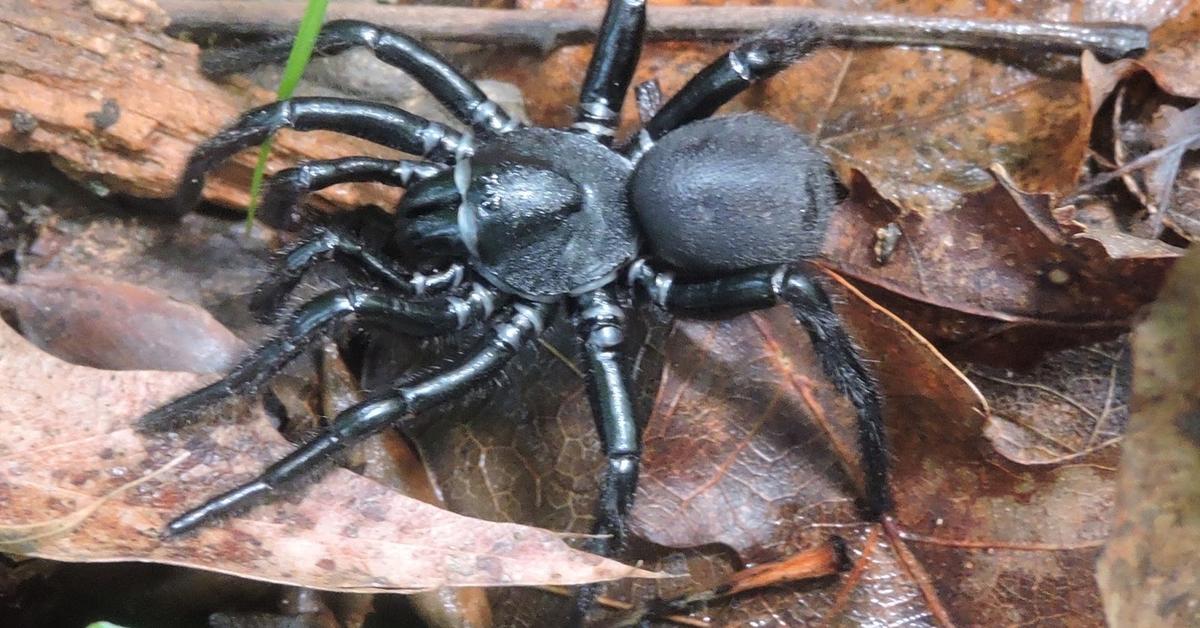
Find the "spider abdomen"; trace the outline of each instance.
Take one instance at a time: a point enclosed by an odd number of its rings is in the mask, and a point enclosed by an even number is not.
[[[745,114],[700,120],[672,132],[657,142],[640,160],[629,183],[632,204],[653,254],[682,272],[707,275],[793,261],[818,254],[835,200],[833,178],[824,156],[809,139],[790,126],[761,115]]]

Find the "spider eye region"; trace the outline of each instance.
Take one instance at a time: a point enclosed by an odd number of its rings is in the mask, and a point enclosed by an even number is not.
[[[682,127],[661,138],[640,160],[630,182],[629,196],[652,253],[681,272],[698,275],[713,275],[809,258],[819,253],[835,203],[834,176],[822,152],[805,136],[791,126],[757,113],[704,119]]]
[[[551,170],[520,164],[503,164],[495,171],[481,174],[467,192],[467,201],[480,216],[496,214],[498,219],[506,219],[525,228],[537,229],[539,225],[560,221],[567,215],[583,209],[583,193],[579,186],[567,178]]]
[[[627,159],[587,137],[554,129],[526,128],[491,138],[478,146],[465,168],[471,172],[458,212],[459,231],[472,256],[471,265],[498,288],[531,299],[549,301],[567,294],[579,294],[611,281],[619,268],[636,256],[638,237],[625,190],[632,166]]]

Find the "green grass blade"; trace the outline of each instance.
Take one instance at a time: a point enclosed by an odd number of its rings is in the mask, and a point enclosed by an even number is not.
[[[278,100],[285,100],[290,98],[301,78],[310,59],[326,13],[328,0],[309,0],[283,72],[277,92]],[[252,177],[250,192],[250,199],[247,210],[247,232],[252,226],[257,208],[266,165],[271,151],[272,139],[268,138],[261,146],[258,159]]]

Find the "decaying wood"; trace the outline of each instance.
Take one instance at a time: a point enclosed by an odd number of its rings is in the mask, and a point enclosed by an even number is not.
[[[829,40],[837,44],[933,45],[971,49],[1001,48],[1076,53],[1086,49],[1102,57],[1118,58],[1145,50],[1150,40],[1146,28],[1135,24],[1044,22],[902,15],[860,11],[846,12],[808,7],[778,6],[648,6],[647,38],[652,41],[731,41],[765,29],[806,19],[819,24]],[[594,41],[604,10],[554,9],[515,10],[413,5],[384,6],[374,0],[336,2],[329,7],[330,19],[355,18],[402,30],[407,34],[426,40],[534,47],[547,51],[560,46]],[[290,0],[159,0],[176,28],[251,34],[293,32],[306,4]]]
[[[242,110],[274,99],[272,94],[247,83],[217,84],[199,74],[197,45],[175,40],[160,31],[165,22],[152,0],[92,0],[91,5],[70,0],[0,0],[0,145],[18,152],[49,153],[57,166],[83,182],[142,197],[169,197],[194,145],[232,121]],[[281,133],[276,142],[272,170],[297,161],[354,154],[387,155],[387,150],[362,141],[326,133]],[[209,200],[231,206],[244,206],[256,151],[247,151],[211,178],[205,194]],[[398,199],[398,192],[374,186],[330,188],[326,197],[339,205],[374,203],[386,206]]]

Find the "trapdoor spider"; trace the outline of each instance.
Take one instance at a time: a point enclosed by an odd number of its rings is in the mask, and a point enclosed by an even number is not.
[[[340,182],[371,181],[409,188],[398,209],[395,235],[409,247],[434,245],[447,262],[438,273],[421,274],[335,230],[318,230],[291,249],[260,292],[257,307],[273,311],[312,265],[329,257],[356,265],[378,280],[378,288],[349,286],[326,292],[297,308],[277,334],[217,382],[152,411],[140,420],[150,430],[170,427],[225,397],[254,391],[335,322],[349,316],[388,323],[414,335],[439,336],[481,323],[491,329],[455,364],[401,379],[337,416],[319,435],[247,482],[170,521],[166,534],[183,533],[266,498],[352,443],[483,384],[535,338],[563,306],[577,327],[593,407],[607,460],[599,503],[593,551],[609,553],[622,542],[638,479],[640,439],[624,372],[622,346],[625,315],[617,297],[626,289],[673,313],[721,316],[787,303],[811,337],[826,374],[857,408],[867,516],[878,517],[890,509],[886,450],[879,393],[821,287],[800,262],[817,254],[835,202],[834,179],[826,160],[810,140],[788,125],[757,114],[708,117],[751,84],[777,73],[817,45],[817,30],[808,23],[762,33],[742,42],[698,73],[646,123],[627,146],[613,147],[618,117],[640,52],[646,20],[643,0],[611,0],[583,86],[576,121],[568,130],[521,126],[443,59],[404,35],[353,20],[326,24],[316,47],[323,55],[365,45],[381,59],[408,72],[471,131],[463,133],[388,105],[333,98],[297,98],[256,108],[196,149],[188,165],[176,201],[186,209],[198,199],[206,172],[282,128],[338,131],[423,157],[419,162],[356,157],[308,162],[276,174],[269,183],[264,206],[291,207],[305,194]],[[224,55],[220,70],[230,72],[286,56],[291,42],[277,40]]]

